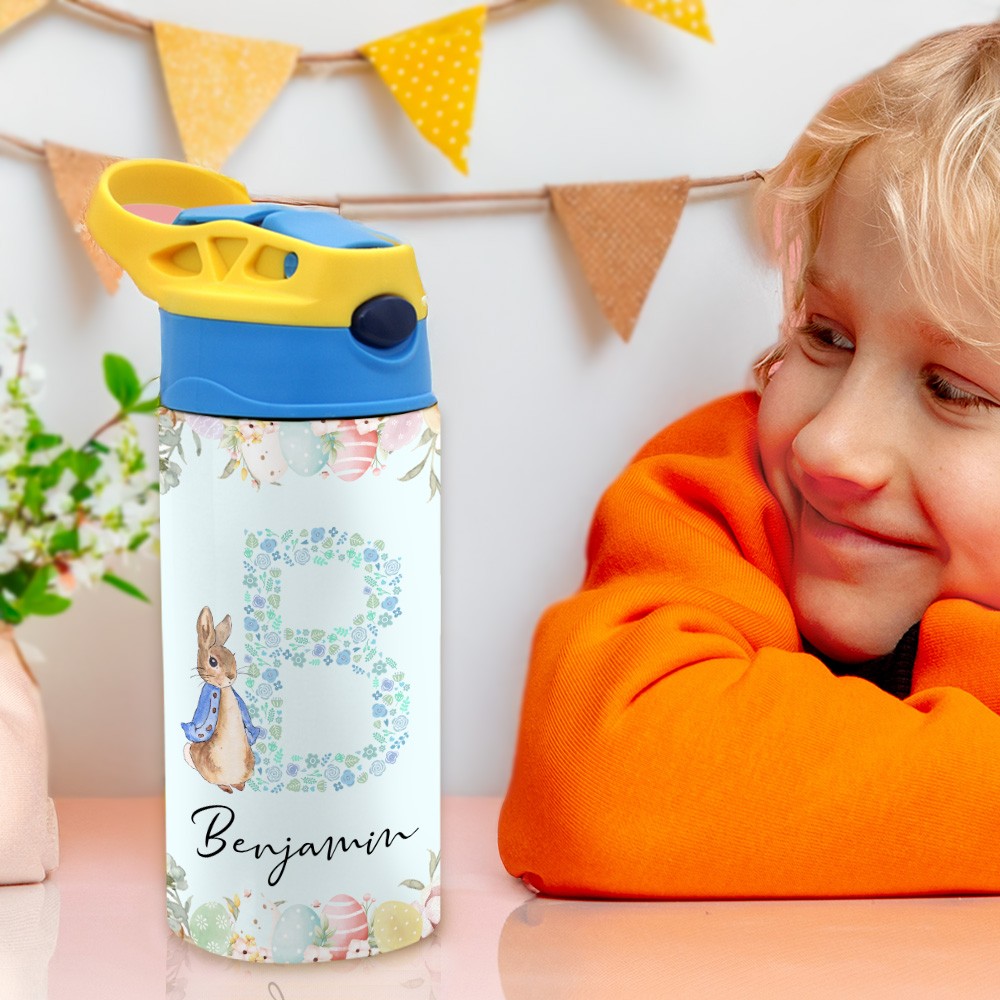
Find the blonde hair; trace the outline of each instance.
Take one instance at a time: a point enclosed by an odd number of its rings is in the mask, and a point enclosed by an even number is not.
[[[934,322],[964,343],[997,348],[1000,337],[984,341],[963,328],[963,316],[956,312],[957,295],[972,296],[971,309],[987,315],[1000,334],[1000,22],[965,27],[928,38],[834,96],[815,117],[781,163],[767,173],[755,204],[764,240],[783,272],[785,292],[784,341],[793,325],[801,323],[806,276],[820,238],[825,207],[838,173],[848,156],[863,143],[875,139],[876,175],[887,229],[899,241],[914,288]],[[781,342],[754,367],[762,387],[783,350]]]

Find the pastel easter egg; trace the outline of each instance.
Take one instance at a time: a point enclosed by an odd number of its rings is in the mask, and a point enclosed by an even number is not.
[[[272,932],[277,920],[277,911],[274,905],[268,901],[257,892],[253,892],[250,896],[243,899],[240,911],[240,927],[248,933],[254,936],[257,942],[264,945],[269,943]]]
[[[239,425],[239,430],[244,439],[242,450],[243,459],[251,475],[262,484],[278,482],[287,470],[288,466],[280,446],[276,423],[272,421],[242,421]]]
[[[190,428],[202,438],[215,440],[219,440],[222,436],[224,429],[223,421],[219,417],[196,414],[186,414],[184,419]]]
[[[338,960],[345,959],[354,942],[368,942],[369,932],[367,916],[361,904],[350,895],[341,894],[332,898],[323,908],[323,913],[329,924],[327,943],[333,959]]]
[[[374,913],[373,932],[377,943],[381,952],[388,952],[408,946],[421,940],[423,922],[422,917],[415,907],[409,904],[392,900],[380,904]]]
[[[294,904],[284,909],[274,931],[272,942],[272,954],[274,962],[285,963],[303,963],[306,948],[315,943],[316,931],[322,926],[319,917],[312,908],[304,904]]]
[[[370,468],[375,457],[378,445],[378,433],[374,431],[362,434],[345,422],[344,426],[339,430],[337,436],[338,446],[330,463],[333,473],[345,481],[353,481],[358,479]]]
[[[277,432],[278,425],[276,421],[257,419],[248,419],[237,422],[237,428],[239,433],[244,440],[250,440],[256,438],[262,438],[266,435]]]
[[[412,441],[423,426],[423,417],[419,411],[389,416],[384,422],[380,442],[383,449],[388,453],[392,453]]]
[[[313,476],[323,468],[329,455],[324,450],[322,440],[313,433],[309,421],[284,421],[280,424],[279,439],[282,453],[289,469],[301,476]]]
[[[232,918],[223,903],[213,901],[202,904],[191,914],[190,921],[191,937],[197,945],[210,952],[221,955],[229,955],[230,939],[232,932]]]

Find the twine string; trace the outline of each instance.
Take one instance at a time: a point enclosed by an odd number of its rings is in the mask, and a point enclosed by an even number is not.
[[[551,199],[549,185],[539,188],[523,190],[498,190],[478,192],[457,192],[401,194],[367,194],[308,197],[279,195],[252,195],[254,202],[269,202],[294,206],[330,208],[340,211],[344,205],[363,207],[411,207],[481,205],[512,203],[533,204],[548,204]],[[689,179],[688,186],[693,189],[731,186],[764,179],[764,171],[752,170],[745,173]],[[0,143],[41,159],[46,159],[45,147],[15,135],[0,133]]]
[[[77,8],[104,20],[150,33],[154,31],[154,21],[112,7],[94,0],[60,0],[64,5]],[[340,63],[368,63],[367,59],[359,49],[350,49],[337,52],[300,53],[296,64],[301,67],[314,67],[320,65],[332,65]],[[536,0],[496,0],[486,6],[487,17],[508,13],[515,8],[527,5]]]

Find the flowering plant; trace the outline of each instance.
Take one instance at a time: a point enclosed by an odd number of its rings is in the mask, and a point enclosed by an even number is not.
[[[45,380],[41,366],[26,363],[27,339],[17,320],[9,314],[0,338],[0,620],[16,625],[29,615],[52,615],[65,611],[76,584],[103,581],[143,601],[149,599],[135,586],[108,570],[113,558],[141,549],[151,543],[156,522],[155,485],[149,476],[132,415],[155,412],[159,399],[145,395],[150,383],[142,384],[128,360],[109,353],[103,359],[104,381],[119,409],[78,448],[65,444],[62,436],[49,432],[34,407]]]

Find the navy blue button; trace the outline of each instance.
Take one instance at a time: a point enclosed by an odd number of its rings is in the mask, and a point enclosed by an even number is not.
[[[368,300],[357,307],[353,313],[350,327],[352,335],[360,342],[367,346],[382,349],[396,347],[408,338],[416,328],[417,320],[416,310],[408,300],[394,295],[381,295]]]

